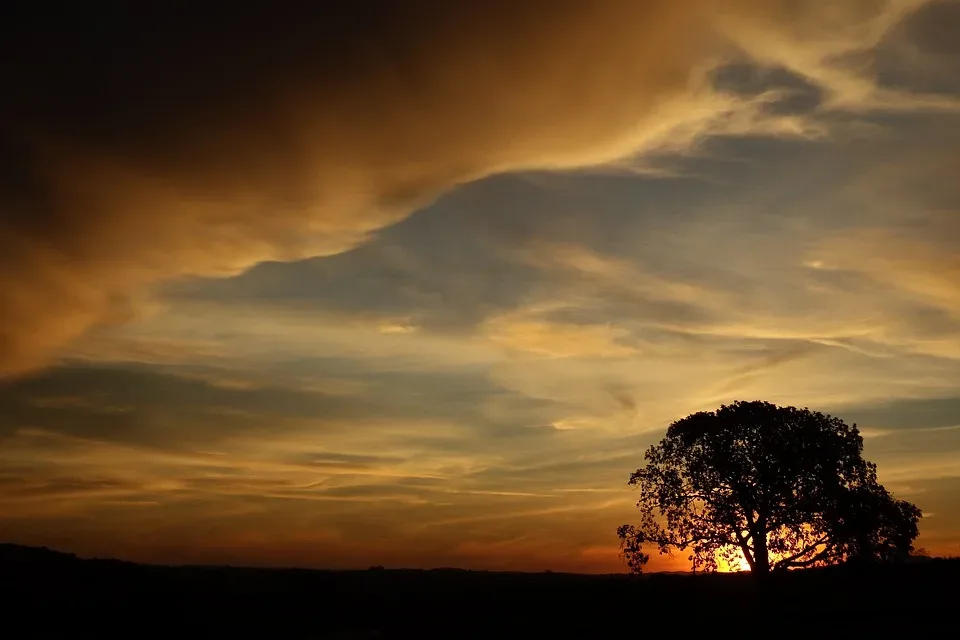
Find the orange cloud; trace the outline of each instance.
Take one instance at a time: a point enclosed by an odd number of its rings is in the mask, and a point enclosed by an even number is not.
[[[567,0],[545,6],[504,1],[453,3],[424,0],[405,4],[317,5],[307,16],[271,10],[199,8],[188,18],[164,9],[98,14],[90,10],[14,18],[16,37],[4,39],[2,55],[22,62],[3,69],[0,201],[0,300],[5,314],[0,334],[0,375],[36,368],[93,325],[122,321],[137,311],[136,297],[153,284],[176,276],[233,274],[259,261],[328,254],[346,249],[453,185],[495,172],[533,167],[558,168],[605,162],[647,148],[687,144],[713,127],[806,134],[803,123],[786,120],[778,124],[729,116],[739,105],[711,94],[702,74],[736,49],[809,69],[825,69],[824,52],[812,53],[807,36],[829,34],[827,54],[849,51],[873,37],[875,30],[855,28],[872,16],[899,16],[883,2],[862,2],[841,14],[823,13],[819,2],[605,0],[588,4]]]

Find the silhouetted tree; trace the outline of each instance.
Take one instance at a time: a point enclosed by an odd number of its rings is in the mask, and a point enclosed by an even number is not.
[[[721,558],[732,564],[742,555],[754,573],[761,576],[775,570],[826,565],[848,560],[892,561],[909,556],[922,512],[913,504],[895,498],[877,481],[876,466],[862,458],[863,441],[855,424],[852,428],[837,418],[814,411],[756,401],[721,406],[717,411],[696,413],[671,424],[664,439],[645,453],[646,466],[633,473],[628,483],[640,489],[640,523],[618,527],[625,562],[638,573],[650,558],[643,550],[648,545],[663,553],[689,550],[693,571],[714,571]]]

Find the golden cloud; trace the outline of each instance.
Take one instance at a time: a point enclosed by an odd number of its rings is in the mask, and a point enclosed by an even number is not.
[[[730,112],[730,101],[712,101],[702,73],[736,50],[797,67],[838,88],[857,75],[831,68],[827,58],[865,46],[916,2],[830,2],[600,0],[586,4],[569,0],[544,5],[499,1],[449,3],[423,0],[410,3],[318,4],[309,15],[231,5],[226,13],[208,4],[186,17],[167,9],[122,9],[102,15],[85,8],[57,15],[15,16],[17,36],[3,39],[3,57],[22,61],[2,71],[0,214],[0,300],[5,318],[0,331],[0,376],[36,368],[93,325],[125,320],[135,309],[134,297],[154,283],[182,275],[226,275],[260,262],[334,253],[356,245],[373,231],[398,220],[448,187],[492,173],[533,167],[560,168],[603,162],[669,142],[675,130],[687,141],[715,124],[715,110]],[[750,117],[736,120],[735,130],[767,126]],[[784,121],[769,129],[804,132],[802,123]]]

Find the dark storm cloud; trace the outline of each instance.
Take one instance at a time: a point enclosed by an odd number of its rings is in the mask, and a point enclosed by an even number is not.
[[[0,387],[0,437],[24,429],[36,429],[78,437],[179,449],[214,444],[228,437],[247,436],[281,439],[301,433],[333,433],[359,429],[368,420],[439,421],[447,423],[454,448],[464,449],[485,438],[491,447],[504,438],[516,438],[524,432],[524,420],[535,426],[552,412],[560,411],[560,404],[528,398],[498,387],[479,372],[422,374],[410,372],[378,372],[375,368],[356,370],[353,375],[365,384],[363,396],[343,396],[273,385],[225,386],[217,383],[216,371],[206,370],[206,377],[179,375],[145,367],[135,369],[76,366],[57,368],[9,382]],[[369,461],[351,454],[344,456],[305,452],[297,463],[315,465],[359,465]],[[329,369],[349,381],[351,365],[343,361],[315,359],[298,365],[314,372]],[[497,402],[508,418],[484,414],[483,407],[487,402]],[[298,364],[289,364],[286,374],[295,374]]]
[[[101,479],[91,478],[58,477],[46,478],[38,482],[34,478],[13,476],[9,476],[0,480],[0,486],[3,490],[3,496],[5,500],[29,499],[35,498],[54,499],[69,499],[75,495],[133,491],[141,488],[137,483],[108,478]]]
[[[911,430],[932,429],[960,426],[960,397],[941,397],[943,398],[892,399],[888,402],[875,404],[867,407],[850,407],[844,410],[844,415],[867,428],[899,430],[908,435]]]
[[[955,27],[960,21],[960,5],[954,0],[936,0],[923,6],[909,16],[900,27],[911,42],[924,52],[939,54],[960,55],[960,44],[956,37]]]
[[[150,371],[113,368],[78,367],[55,369],[16,380],[0,388],[0,432],[7,435],[20,429],[40,429],[90,439],[178,447],[215,442],[228,434],[253,431],[268,433],[280,421],[299,418],[320,421],[357,415],[359,408],[319,393],[306,394],[279,388],[236,389],[219,387],[208,382]]]
[[[764,108],[774,113],[807,113],[814,110],[820,105],[823,98],[823,89],[796,73],[782,67],[765,68],[745,62],[741,62],[720,67],[713,72],[712,79],[717,89],[747,96],[759,96],[766,93],[775,96]]]
[[[876,54],[876,70],[879,81],[888,86],[916,91],[956,95],[960,93],[960,42],[956,36],[957,24],[960,24],[960,4],[954,0],[936,0],[926,4],[911,14],[892,30],[878,47]]]

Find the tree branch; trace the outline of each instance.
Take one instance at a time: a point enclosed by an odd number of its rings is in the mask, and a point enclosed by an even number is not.
[[[827,542],[828,536],[825,534],[817,540],[809,544],[799,552],[787,558],[782,558],[775,563],[778,565],[783,564],[788,565],[792,562],[808,554],[812,551],[815,551],[818,546]]]
[[[735,534],[739,544],[739,546],[751,570],[754,569],[756,560],[755,559],[752,548],[747,544],[747,537],[745,537],[739,529],[735,529]]]
[[[801,557],[816,547],[809,547],[801,553],[791,557],[792,559],[778,561],[774,566],[778,569],[786,569],[792,567],[800,568],[809,566],[826,558],[830,552],[834,551],[835,545],[828,545],[816,555],[806,560],[799,561],[794,558]]]

